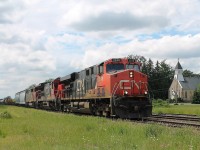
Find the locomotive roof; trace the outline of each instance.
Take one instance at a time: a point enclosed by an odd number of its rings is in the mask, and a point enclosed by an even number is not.
[[[46,83],[48,82],[42,82],[44,83],[40,83],[36,86],[39,87],[37,86],[42,86]]]
[[[61,83],[62,81],[71,79],[71,74],[70,74],[68,75],[67,75],[63,77],[60,78]]]
[[[15,93],[17,94],[21,93],[26,91],[27,90],[22,90],[22,91]]]
[[[61,83],[63,81],[71,80],[75,80],[76,79],[78,75],[77,74],[79,73],[76,72],[74,72],[70,74],[60,78]]]
[[[128,58],[112,58],[108,59],[105,61],[101,63],[99,64],[101,64],[108,61],[119,60],[123,60],[121,61],[128,60],[134,60],[134,62],[138,62],[134,59]]]

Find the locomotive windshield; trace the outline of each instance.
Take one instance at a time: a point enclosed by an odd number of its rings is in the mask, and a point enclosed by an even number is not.
[[[107,64],[106,67],[106,72],[108,73],[114,71],[124,70],[124,64]]]
[[[126,69],[133,69],[137,71],[140,71],[139,66],[136,64],[127,64],[126,67]]]

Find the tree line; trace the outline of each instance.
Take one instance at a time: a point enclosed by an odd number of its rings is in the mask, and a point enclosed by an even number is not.
[[[148,59],[143,56],[141,56],[129,55],[128,58],[131,58],[136,60],[142,63],[142,72],[148,76],[148,80],[149,84],[148,85],[150,97],[154,99],[168,99],[168,91],[171,84],[173,80],[174,76],[174,67],[173,67],[166,63],[166,60],[158,61],[157,61],[154,63],[151,58]],[[200,76],[200,74],[196,74],[189,70],[184,70],[183,72],[183,76],[185,77],[189,77]]]

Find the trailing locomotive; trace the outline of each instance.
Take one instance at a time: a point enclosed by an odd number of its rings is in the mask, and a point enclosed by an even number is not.
[[[16,93],[16,102],[23,103],[22,100],[24,96],[24,104],[27,106],[44,109],[49,109],[62,111],[69,112],[73,112],[86,113],[103,116],[117,116],[121,118],[138,118],[150,116],[152,113],[152,105],[150,100],[148,96],[148,87],[147,76],[140,72],[141,64],[132,59],[122,58],[116,59],[110,59],[101,63],[97,65],[92,66],[83,70],[79,72],[75,72],[63,77],[60,77],[48,82],[41,83],[38,85],[25,90],[25,97],[24,95],[24,91]]]

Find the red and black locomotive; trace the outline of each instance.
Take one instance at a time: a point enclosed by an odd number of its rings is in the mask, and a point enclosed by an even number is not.
[[[39,108],[57,110],[69,112],[90,113],[90,114],[108,116],[117,116],[121,118],[138,118],[150,116],[152,113],[152,105],[150,100],[148,96],[148,85],[147,76],[140,72],[141,64],[133,59],[123,58],[119,58],[117,59],[110,59],[101,63],[97,65],[92,66],[81,71],[72,73],[66,76],[57,78],[51,81],[42,83],[36,86],[32,86],[32,87],[21,92],[16,93],[16,101],[21,103],[24,99],[24,104],[28,106]]]

